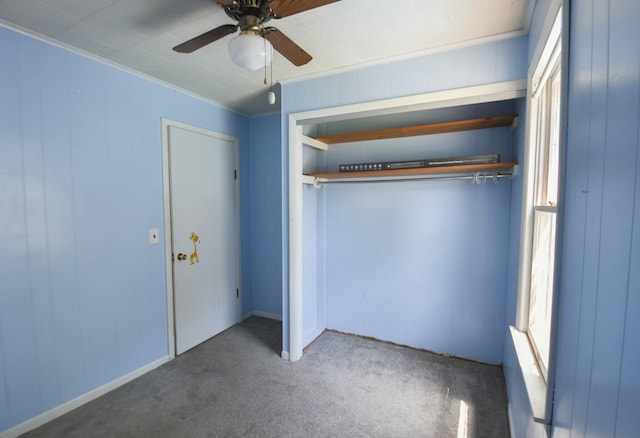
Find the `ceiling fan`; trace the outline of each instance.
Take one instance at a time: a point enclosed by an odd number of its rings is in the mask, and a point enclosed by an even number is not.
[[[272,19],[279,19],[322,6],[339,1],[340,0],[217,0],[218,5],[222,6],[228,16],[239,22],[235,24],[224,24],[174,47],[174,51],[182,53],[190,53],[235,32],[240,28],[240,36],[245,35],[262,37],[258,41],[267,40],[274,48],[294,65],[299,66],[307,64],[313,57],[275,27],[264,27],[264,23]]]

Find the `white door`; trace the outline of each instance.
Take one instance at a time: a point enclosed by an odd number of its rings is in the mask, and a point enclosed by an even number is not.
[[[168,126],[168,138],[171,232],[171,247],[173,255],[173,283],[176,353],[181,354],[233,325],[237,322],[238,294],[236,220],[235,140],[201,130],[191,130],[187,127]]]

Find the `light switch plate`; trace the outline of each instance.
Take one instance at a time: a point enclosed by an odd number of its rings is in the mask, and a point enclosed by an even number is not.
[[[159,229],[157,228],[150,228],[149,231],[149,243],[152,244],[158,244],[159,242]]]

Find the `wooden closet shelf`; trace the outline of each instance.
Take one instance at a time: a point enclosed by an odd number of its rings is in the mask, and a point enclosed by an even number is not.
[[[469,165],[445,166],[422,168],[370,171],[344,172],[316,173],[306,174],[308,176],[324,179],[344,179],[380,177],[395,177],[414,176],[436,174],[451,174],[472,173],[481,172],[485,173],[500,172],[512,170],[517,163],[513,162],[505,162],[501,163],[477,164]]]
[[[400,128],[396,128],[341,134],[312,137],[325,144],[329,144],[396,138],[454,132],[479,129],[499,127],[511,126],[514,120],[518,116],[514,115],[490,117],[421,125]]]

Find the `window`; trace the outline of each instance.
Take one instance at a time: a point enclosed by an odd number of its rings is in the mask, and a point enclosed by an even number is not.
[[[530,263],[529,300],[527,334],[545,382],[548,374],[555,259],[558,181],[560,102],[560,61],[558,52],[551,62],[551,72],[539,85],[532,98],[532,105],[537,110],[532,119],[531,132],[535,132],[530,147],[535,148],[535,168],[532,181],[534,190],[533,201],[531,210],[533,214],[533,227]]]
[[[519,275],[518,306],[516,329],[511,330],[519,362],[525,377],[525,384],[536,420],[546,422],[550,411],[549,373],[552,338],[552,322],[554,295],[559,198],[561,119],[561,37],[562,9],[558,7],[547,21],[548,37],[540,44],[529,73],[528,130],[525,162]]]

